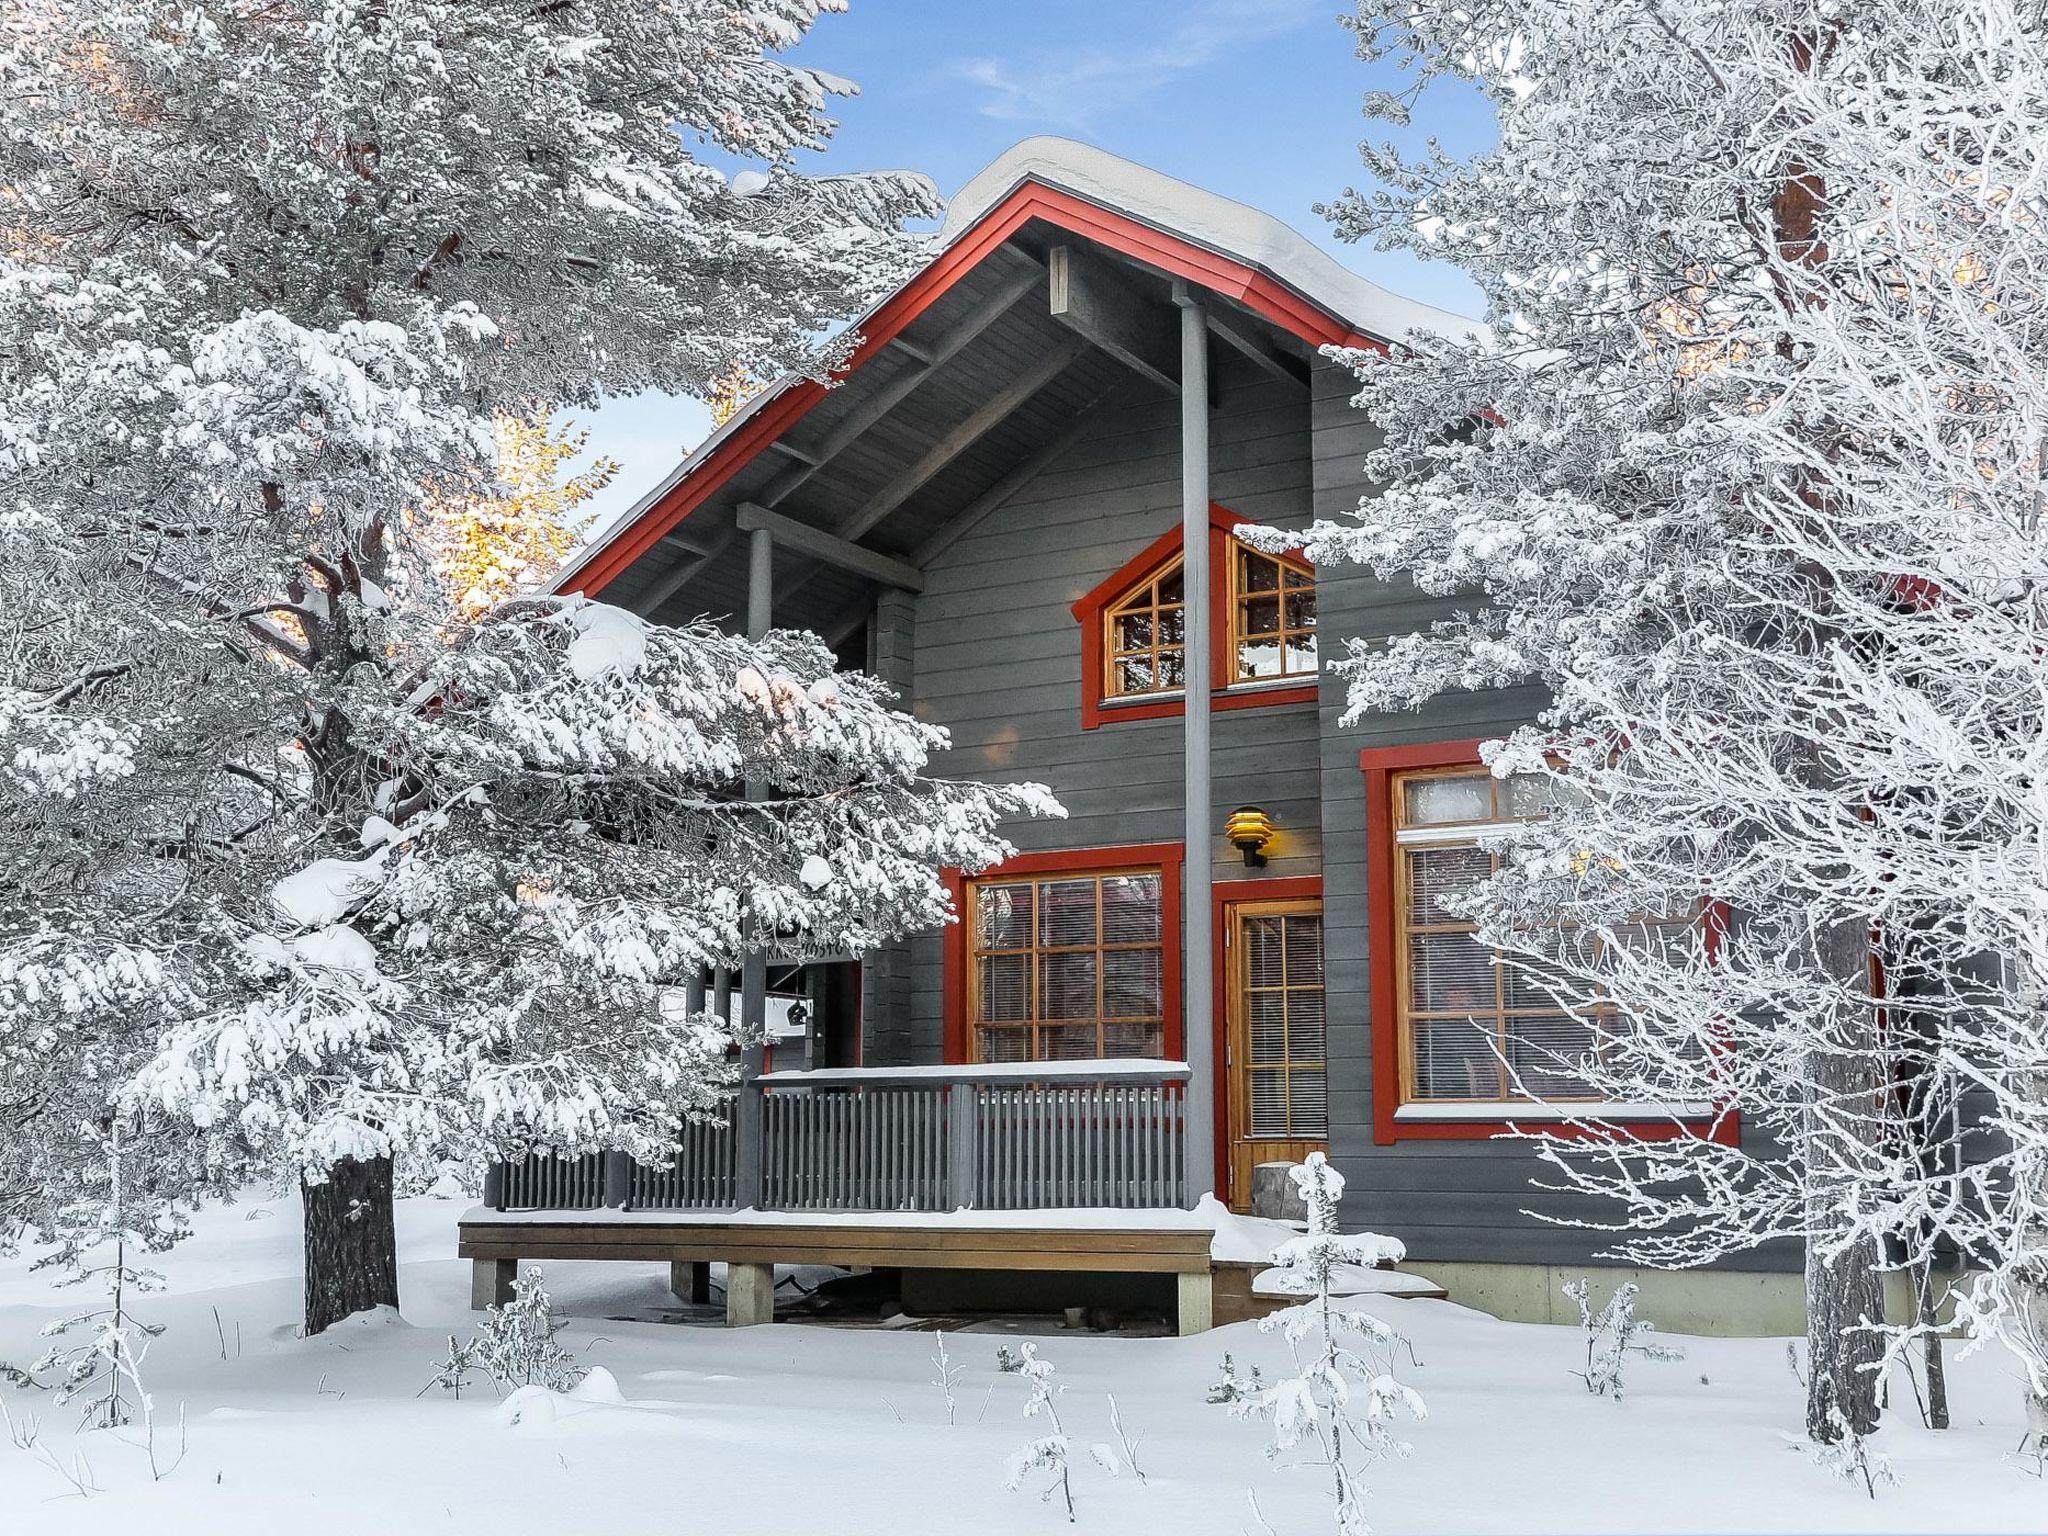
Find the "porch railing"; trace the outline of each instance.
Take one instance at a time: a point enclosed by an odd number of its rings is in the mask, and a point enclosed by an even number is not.
[[[1158,1062],[1089,1062],[940,1068],[866,1068],[768,1073],[738,1089],[761,1096],[758,1115],[742,1116],[735,1096],[720,1119],[687,1126],[673,1165],[652,1169],[615,1153],[564,1159],[542,1154],[494,1167],[486,1183],[485,1203],[497,1209],[582,1209],[844,1211],[942,1211],[952,1209],[1173,1208],[1186,1204],[1185,1064]],[[758,1125],[759,1146],[742,1146],[736,1126]]]

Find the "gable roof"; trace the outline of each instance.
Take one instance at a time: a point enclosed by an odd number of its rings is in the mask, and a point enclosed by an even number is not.
[[[909,280],[855,322],[860,341],[838,378],[854,375],[1029,222],[1042,221],[1230,298],[1309,345],[1382,346],[1416,328],[1446,334],[1479,330],[1475,322],[1401,298],[1350,272],[1275,218],[1076,141],[1042,136],[1023,140],[972,179],[953,200],[933,257]],[[598,595],[831,393],[815,380],[786,376],[750,399],[653,489],[587,546],[551,584],[551,590]]]

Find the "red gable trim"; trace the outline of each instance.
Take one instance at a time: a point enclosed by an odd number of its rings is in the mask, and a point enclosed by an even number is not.
[[[996,206],[870,315],[861,328],[862,340],[839,375],[842,379],[869,360],[1029,220],[1042,219],[1231,297],[1312,345],[1337,344],[1386,350],[1383,342],[1360,333],[1262,271],[1070,193],[1028,180]],[[587,555],[562,578],[559,590],[595,597],[825,397],[827,388],[803,379],[769,401],[658,502]]]

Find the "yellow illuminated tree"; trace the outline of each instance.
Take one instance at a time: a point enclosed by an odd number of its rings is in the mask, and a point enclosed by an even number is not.
[[[498,447],[500,494],[458,500],[440,507],[429,525],[434,564],[462,613],[471,617],[510,597],[538,586],[557,570],[591,520],[577,509],[608,485],[619,469],[615,462],[603,458],[571,476],[564,468],[584,450],[589,434],[568,428],[558,429],[550,413],[526,418],[498,415],[493,424]]]

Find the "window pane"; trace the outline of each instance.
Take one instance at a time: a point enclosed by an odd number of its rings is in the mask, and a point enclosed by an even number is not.
[[[1115,648],[1120,651],[1136,650],[1150,646],[1153,636],[1153,621],[1150,611],[1119,616],[1116,621]]]
[[[1502,784],[1502,800],[1506,815],[1514,817],[1538,817],[1548,814],[1562,799],[1566,787],[1545,775],[1526,773],[1510,775]]]
[[[1412,1026],[1415,1096],[1422,1100],[1497,1100],[1503,1096],[1503,1085],[1491,1025],[1482,1026],[1469,1020],[1415,1020]]]
[[[1159,641],[1164,646],[1178,646],[1183,643],[1185,632],[1184,609],[1178,606],[1160,610],[1158,622]]]
[[[1433,825],[1487,821],[1493,818],[1492,783],[1490,776],[1482,772],[1477,774],[1411,779],[1405,783],[1405,823],[1409,825]]]
[[[1249,1072],[1250,1134],[1255,1137],[1281,1138],[1288,1135],[1286,1073],[1270,1069]]]
[[[1321,1070],[1292,1070],[1288,1074],[1290,1131],[1293,1136],[1301,1138],[1321,1138],[1327,1136],[1328,1130],[1326,1074]]]
[[[1040,956],[1040,1018],[1051,1020],[1094,1020],[1097,1016],[1097,955],[1091,951],[1070,953],[1054,953]]]
[[[1157,874],[1110,876],[1102,882],[1104,943],[1158,942],[1161,932],[1160,880]]]
[[[1117,661],[1115,675],[1115,692],[1120,695],[1144,693],[1154,691],[1153,669],[1149,658],[1141,657]]]
[[[1029,885],[995,885],[978,887],[976,895],[976,917],[979,946],[985,949],[1014,949],[1029,946],[1033,926],[1033,888]]]
[[[1312,990],[1291,990],[1288,995],[1288,1030],[1290,1059],[1297,1061],[1322,1061],[1326,1059],[1324,994],[1319,988]]]
[[[1473,939],[1468,932],[1411,933],[1408,943],[1410,971],[1410,1008],[1419,1013],[1469,1013],[1491,1018],[1497,1007],[1494,952]]]
[[[1159,1024],[1112,1023],[1104,1026],[1102,1032],[1102,1056],[1112,1058],[1158,1058],[1163,1056],[1163,1027]]]
[[[1406,848],[1409,895],[1408,922],[1419,925],[1433,925],[1463,921],[1442,907],[1441,898],[1466,892],[1491,876],[1492,856],[1485,850],[1467,845]]]
[[[1241,552],[1243,586],[1245,591],[1260,592],[1277,590],[1280,585],[1280,568],[1279,563],[1256,552],[1246,550]]]
[[[1311,630],[1315,624],[1316,599],[1314,592],[1290,593],[1285,600],[1286,625],[1290,630]]]
[[[1257,916],[1246,920],[1243,929],[1250,986],[1257,988],[1282,985],[1285,978],[1284,944],[1285,934],[1284,919],[1279,917]]]
[[[980,1055],[982,1060],[990,1062],[1017,1062],[1031,1059],[1031,1032],[1027,1029],[985,1029],[980,1031]]]
[[[1315,635],[1311,633],[1293,635],[1289,640],[1289,666],[1292,671],[1300,673],[1312,673],[1319,669],[1319,651]]]
[[[1103,1017],[1123,1019],[1156,1019],[1162,1014],[1161,957],[1157,949],[1109,951],[1102,958],[1104,984]]]
[[[1039,1031],[1040,1060],[1086,1060],[1098,1057],[1098,1031],[1093,1024],[1075,1026],[1048,1027]]]
[[[1254,598],[1243,603],[1240,610],[1240,623],[1242,633],[1248,636],[1276,635],[1280,627],[1280,602],[1278,598]]]
[[[999,955],[982,957],[980,973],[981,1019],[992,1022],[1022,1021],[1031,1018],[1029,988],[1029,957],[1024,955]]]
[[[1255,1065],[1284,1063],[1288,1058],[1285,995],[1279,992],[1255,992],[1249,994],[1246,999],[1250,1062]]]
[[[1097,942],[1097,881],[1093,879],[1043,882],[1039,887],[1040,944],[1052,948],[1092,946]]]
[[[1238,648],[1238,677],[1243,678],[1262,678],[1284,675],[1285,661],[1282,645],[1276,640],[1257,641],[1240,641]]]
[[[1163,689],[1180,688],[1183,684],[1182,654],[1179,650],[1163,651],[1159,656],[1159,687]]]
[[[1516,1018],[1509,1026],[1506,1053],[1525,1094],[1541,1098],[1584,1099],[1591,1092],[1581,1072],[1594,1047],[1593,1033],[1586,1025],[1564,1016],[1547,1018]]]
[[[1286,958],[1287,978],[1290,984],[1297,986],[1312,983],[1320,987],[1323,977],[1322,938],[1322,919],[1320,915],[1298,915],[1285,918],[1287,954]]]
[[[1160,578],[1156,590],[1157,595],[1156,600],[1161,604],[1173,603],[1178,604],[1184,601],[1184,572],[1177,566],[1173,571]]]

